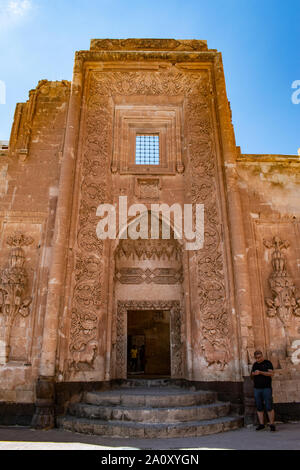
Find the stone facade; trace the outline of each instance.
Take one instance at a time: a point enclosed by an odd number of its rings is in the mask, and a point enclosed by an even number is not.
[[[90,51],[76,52],[73,83],[41,81],[30,93],[28,102],[17,105],[8,149],[1,148],[0,209],[1,236],[0,323],[0,402],[36,405],[35,425],[47,426],[53,425],[56,390],[78,390],[78,384],[106,383],[127,377],[127,317],[129,311],[170,312],[170,364],[171,378],[227,390],[227,394],[241,387],[249,374],[255,349],[262,349],[278,371],[274,379],[275,402],[300,404],[300,293],[299,210],[300,182],[300,159],[296,156],[262,155],[243,155],[236,145],[229,103],[227,99],[221,53],[208,49],[205,41],[129,39],[125,40],[92,40]],[[119,204],[119,196],[127,196],[128,206],[141,203],[149,211],[152,204],[204,204],[204,248],[191,251],[185,250],[185,241],[175,238],[176,227],[170,223],[170,240],[100,240],[97,236],[97,209],[100,204]],[[136,165],[133,157],[136,134],[159,134],[160,146],[160,165]]]

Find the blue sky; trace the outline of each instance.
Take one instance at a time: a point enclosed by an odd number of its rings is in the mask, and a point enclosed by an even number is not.
[[[296,154],[300,144],[300,104],[292,104],[292,83],[300,78],[300,0],[186,0],[152,0],[147,2],[131,0],[0,0],[0,82],[6,86],[6,104],[0,104],[0,140],[8,140],[16,102],[27,101],[29,89],[35,88],[40,79],[56,80],[71,80],[75,50],[89,49],[91,38],[112,38],[145,37],[188,39],[207,39],[208,47],[222,52],[228,96],[231,104],[237,145],[241,146],[242,153],[265,153]]]

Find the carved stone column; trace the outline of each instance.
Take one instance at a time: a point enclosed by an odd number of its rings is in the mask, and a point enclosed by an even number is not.
[[[44,324],[44,330],[39,377],[36,389],[36,411],[33,421],[33,425],[38,428],[49,428],[54,427],[54,392],[56,356],[58,336],[59,316],[63,294],[69,236],[71,217],[72,199],[77,148],[77,141],[79,130],[82,88],[81,62],[75,61],[75,65],[69,105],[64,149],[59,188],[59,193],[53,243],[53,254],[49,280],[49,286]]]

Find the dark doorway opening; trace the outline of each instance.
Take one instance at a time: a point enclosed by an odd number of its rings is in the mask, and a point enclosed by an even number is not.
[[[128,339],[127,343],[128,351],[127,372],[128,376],[159,377],[163,376],[168,378],[171,374],[170,351],[170,312],[153,310],[147,311],[143,310],[137,311],[127,311],[127,329]]]

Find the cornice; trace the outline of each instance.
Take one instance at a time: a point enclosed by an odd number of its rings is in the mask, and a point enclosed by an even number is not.
[[[165,64],[169,63],[173,64],[194,63],[214,63],[219,53],[212,51],[195,52],[179,51],[77,51],[75,55],[75,61],[74,72],[83,72],[84,63],[108,63],[106,62],[124,63],[135,62],[141,64],[141,62],[150,64],[156,62],[161,64]]]
[[[241,154],[237,159],[237,163],[278,163],[289,164],[291,163],[300,164],[300,157],[297,155],[289,155],[269,154]]]
[[[92,39],[90,47],[91,51],[118,51],[122,50],[131,51],[171,51],[207,51],[207,41],[203,40],[181,40],[157,38],[138,38],[116,39]]]

